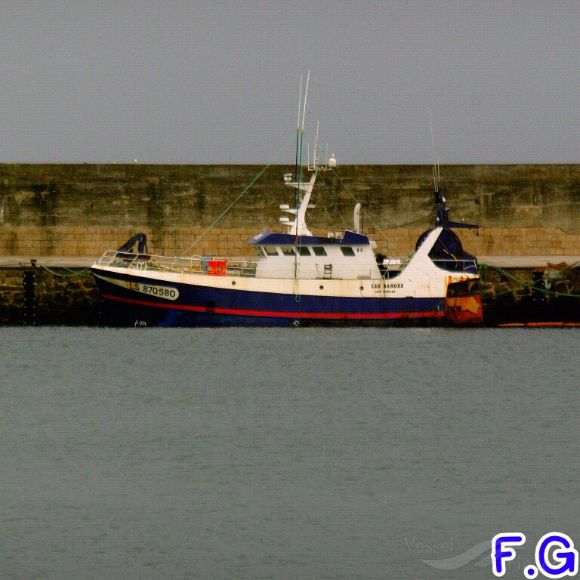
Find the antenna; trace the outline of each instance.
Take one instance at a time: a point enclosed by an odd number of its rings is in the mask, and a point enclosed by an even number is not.
[[[318,146],[319,128],[319,121],[317,121],[316,135],[314,147],[313,164],[313,165],[315,169],[317,165],[317,150]]]
[[[433,126],[431,118],[431,109],[428,110],[429,118],[429,122],[431,137],[431,142],[433,161],[433,172],[434,199],[436,207],[435,218],[435,223],[437,227],[449,228],[453,227],[458,228],[478,228],[479,226],[472,224],[468,224],[461,222],[449,221],[449,207],[446,206],[446,200],[444,196],[440,191],[440,167],[439,160],[435,158],[435,150]]]
[[[302,132],[303,130],[304,132],[305,116],[306,105],[307,103],[308,91],[310,76],[310,69],[307,74],[304,97],[302,115],[302,120],[300,128]]]
[[[428,110],[431,141],[432,154],[433,164],[433,179],[434,191],[436,194],[439,192],[440,180],[440,175],[439,160],[435,156],[435,148],[433,126],[431,116],[431,112],[430,109]]]
[[[303,77],[301,74],[300,80],[298,113],[297,128],[296,157],[296,182],[298,185],[295,190],[295,199],[297,209],[302,199],[302,194],[300,186],[302,182],[302,165],[303,143],[303,138],[306,106],[308,94],[310,75],[310,69],[307,74],[304,90],[304,97],[302,97]]]
[[[297,128],[299,131],[300,127],[300,115],[302,104],[302,85],[303,79],[302,75],[300,76],[299,93],[298,113],[297,118]]]
[[[434,189],[435,193],[439,193],[440,179],[440,171],[439,160],[438,160],[434,162],[433,167],[433,177]]]
[[[313,155],[312,166],[310,163],[309,142],[308,145],[308,171],[312,171],[316,170],[317,166],[317,153],[318,145],[319,125],[319,121],[317,121],[316,134],[313,151]]]

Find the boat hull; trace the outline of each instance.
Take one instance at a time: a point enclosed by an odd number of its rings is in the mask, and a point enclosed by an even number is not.
[[[230,327],[237,326],[272,327],[325,326],[336,327],[359,326],[458,326],[466,324],[472,325],[481,322],[481,303],[478,296],[471,297],[471,307],[458,311],[456,303],[451,310],[445,297],[381,297],[377,298],[334,296],[315,296],[218,288],[172,281],[169,285],[176,291],[170,299],[142,292],[148,288],[163,288],[162,281],[127,274],[101,270],[93,267],[93,274],[105,304],[104,314],[106,323],[113,326],[206,327]],[[474,300],[479,309],[479,315],[474,315]]]

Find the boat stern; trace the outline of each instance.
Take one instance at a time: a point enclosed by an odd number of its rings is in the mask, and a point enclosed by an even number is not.
[[[454,326],[479,326],[483,324],[483,309],[481,297],[478,293],[467,296],[447,297],[445,303],[445,320],[450,324]]]
[[[481,294],[478,289],[479,274],[465,274],[458,280],[456,276],[449,276],[448,281],[447,292],[445,300],[445,319],[450,325],[457,326],[478,326],[483,325],[483,308]]]

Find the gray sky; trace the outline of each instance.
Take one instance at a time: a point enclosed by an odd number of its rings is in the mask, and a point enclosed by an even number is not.
[[[291,163],[293,159],[300,73],[313,70],[307,128],[320,121],[321,141],[327,142],[341,163],[431,163],[433,156],[429,118],[433,126],[435,156],[445,163],[579,162],[580,154],[580,3],[576,0],[478,0],[288,1],[0,0],[0,162],[145,162],[162,163]]]

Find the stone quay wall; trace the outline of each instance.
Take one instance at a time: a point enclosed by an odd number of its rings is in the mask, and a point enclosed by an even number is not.
[[[149,252],[168,255],[254,255],[247,241],[261,230],[279,231],[280,203],[293,204],[293,191],[283,186],[281,177],[294,169],[289,166],[270,166],[250,188],[248,187],[264,167],[236,165],[182,165],[0,164],[0,256],[97,256],[107,249],[115,249],[138,231],[149,235]],[[452,220],[478,224],[480,229],[460,232],[466,249],[476,255],[578,255],[580,251],[580,165],[456,165],[443,167],[441,188],[447,198]],[[363,204],[363,230],[378,243],[378,250],[388,255],[406,254],[413,249],[418,235],[433,224],[433,198],[430,166],[396,165],[350,165],[320,174],[312,201],[316,206],[309,220],[313,232],[323,234],[352,227],[352,212],[356,201]],[[239,201],[215,226],[207,230],[230,204],[239,197]]]
[[[0,325],[81,325],[92,326],[102,323],[101,300],[95,284],[88,270],[84,268],[42,267],[29,266],[13,267],[0,267]]]

